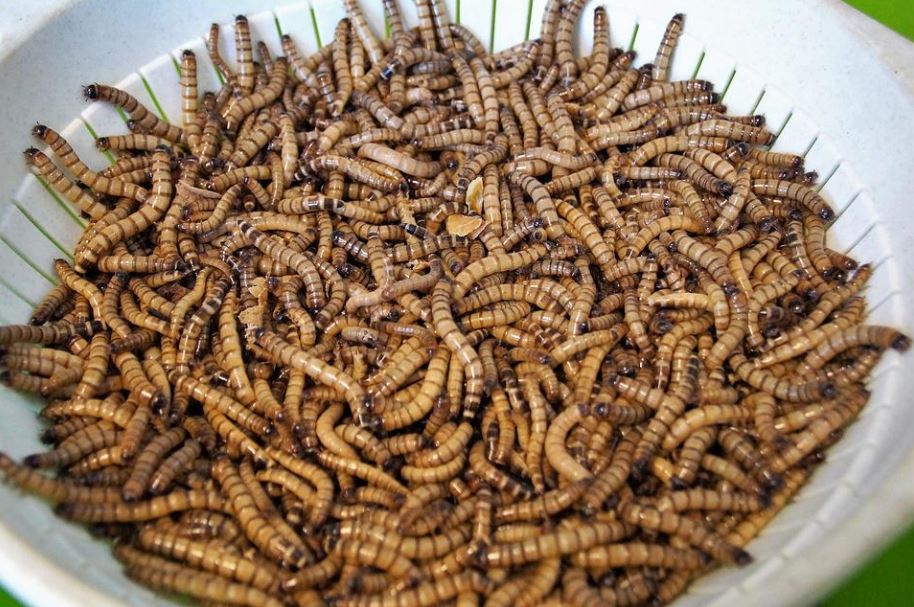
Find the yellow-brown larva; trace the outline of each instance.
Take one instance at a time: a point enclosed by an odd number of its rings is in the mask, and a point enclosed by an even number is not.
[[[259,512],[235,467],[225,458],[219,458],[213,464],[213,474],[225,491],[233,512],[239,520],[241,527],[248,539],[267,553],[277,559],[286,567],[294,569],[301,567],[308,560],[309,554],[303,544],[297,546],[291,543]]]
[[[662,82],[667,80],[669,67],[675,47],[684,25],[684,15],[678,12],[668,23],[653,63],[652,78],[655,82]]]
[[[146,491],[149,481],[165,454],[180,444],[186,436],[186,431],[179,427],[158,436],[147,444],[137,456],[130,475],[122,489],[122,496],[127,500],[135,500],[142,496]]]
[[[28,148],[24,153],[27,164],[57,192],[94,220],[99,219],[107,213],[108,209],[102,204],[98,202],[89,194],[63,174],[44,153],[34,148]]]
[[[539,38],[494,54],[466,27],[450,23],[441,0],[417,2],[419,27],[407,30],[395,1],[384,1],[392,39],[380,41],[357,2],[345,0],[346,15],[325,47],[307,56],[282,35],[283,56],[274,56],[243,16],[236,17],[234,57],[219,56],[218,26],[211,29],[206,48],[225,85],[204,92],[193,52],[180,55],[181,120],[171,126],[118,89],[93,84],[86,93],[119,105],[128,113],[130,134],[99,138],[98,147],[123,152],[110,168],[93,171],[52,128],[35,127],[62,165],[31,149],[25,159],[39,176],[91,219],[69,262],[54,263],[61,284],[44,298],[28,324],[0,328],[6,384],[58,398],[43,410],[49,451],[28,457],[25,463],[59,470],[55,479],[0,457],[7,479],[58,504],[62,516],[106,527],[132,578],[215,603],[386,605],[632,604],[669,601],[714,560],[744,565],[743,545],[782,507],[865,403],[867,375],[887,349],[906,350],[908,338],[889,328],[866,325],[862,291],[873,269],[827,247],[831,209],[798,155],[763,149],[773,140],[762,116],[730,116],[708,81],[670,81],[670,66],[685,18],[676,14],[665,29],[653,66],[633,66],[634,53],[609,49],[609,16],[601,6],[593,12],[594,44],[589,56],[576,59],[571,40],[585,1],[548,1]]]
[[[126,92],[111,86],[96,83],[84,86],[84,94],[87,99],[104,101],[121,107],[129,116],[133,120],[144,129],[171,142],[178,143],[183,139],[183,132],[180,128],[163,121],[156,117],[154,113],[145,108],[138,100]]]

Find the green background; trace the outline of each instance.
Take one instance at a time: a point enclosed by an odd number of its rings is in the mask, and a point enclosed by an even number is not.
[[[914,528],[911,528],[884,551],[863,567],[821,603],[818,607],[855,607],[865,605],[884,607],[910,607],[914,593],[914,578],[911,564],[914,560]],[[908,0],[845,0],[850,4],[910,39],[914,41],[914,9]],[[0,607],[21,607],[20,603],[0,588]]]
[[[911,574],[914,557],[914,526],[912,526],[883,552],[861,568],[821,603],[818,607],[857,607],[869,605],[883,607],[908,607],[914,603],[914,578]],[[853,6],[913,41],[914,37],[914,6],[910,0],[844,0]]]

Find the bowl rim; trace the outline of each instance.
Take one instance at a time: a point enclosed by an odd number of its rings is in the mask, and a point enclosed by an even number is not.
[[[867,560],[914,520],[914,450],[912,450],[843,523],[841,528],[832,530],[816,544],[815,552],[829,555],[829,567],[822,567],[813,559],[793,560],[789,580],[796,588],[802,579],[805,596],[763,598],[755,594],[755,602],[746,601],[741,604],[773,604],[772,600],[781,600],[781,604],[796,604],[822,594]],[[26,604],[97,605],[104,607],[124,604],[121,599],[86,582],[51,560],[10,527],[0,523],[0,581],[9,592]],[[869,47],[905,88],[909,97],[914,99],[914,44],[840,0],[809,0],[810,4],[836,15],[844,29]],[[35,33],[85,0],[45,0],[39,3],[12,3],[0,9],[0,13],[11,14],[14,18],[0,19],[0,63]],[[849,538],[853,538],[855,551],[843,549]]]

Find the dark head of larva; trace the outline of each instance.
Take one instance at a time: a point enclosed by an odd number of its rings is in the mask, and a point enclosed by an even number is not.
[[[98,137],[95,142],[97,150],[104,151],[108,150],[110,146],[109,141],[107,137]]]
[[[54,507],[54,511],[56,515],[64,519],[71,518],[74,510],[74,504],[70,503],[60,503]]]
[[[387,80],[391,79],[395,72],[397,68],[397,63],[392,62],[381,70],[380,77],[383,80]]]
[[[824,221],[828,222],[835,218],[834,211],[829,207],[825,207],[819,211],[819,217]]]
[[[400,469],[406,464],[405,459],[401,456],[393,456],[384,461],[381,467],[387,474],[395,475],[399,474]]]
[[[96,100],[98,97],[98,86],[95,84],[91,84],[83,87],[83,94],[87,100]]]
[[[40,123],[36,123],[36,124],[32,129],[32,135],[37,138],[44,139],[48,131],[48,127]]]
[[[731,550],[731,554],[734,562],[737,566],[741,567],[749,565],[753,562],[753,557],[749,553],[742,549],[734,546]]]
[[[36,157],[41,152],[37,148],[29,147],[23,153],[26,159],[32,159]]]
[[[237,15],[235,18],[235,23],[238,24],[242,24],[246,25],[248,23],[247,19],[245,15]]]
[[[33,455],[26,456],[23,460],[24,465],[31,468],[38,468],[41,464],[41,457],[37,454],[31,454]]]
[[[911,344],[911,339],[907,336],[899,332],[892,341],[891,348],[899,352],[905,352],[910,348]]]
[[[837,389],[833,382],[824,382],[819,388],[819,393],[822,399],[831,400],[837,396]]]
[[[195,54],[192,50],[188,49],[184,49],[182,52],[182,58],[191,59],[191,58],[195,58]]]
[[[688,489],[689,485],[677,476],[672,476],[670,480],[670,485],[673,490],[679,491],[683,490]]]

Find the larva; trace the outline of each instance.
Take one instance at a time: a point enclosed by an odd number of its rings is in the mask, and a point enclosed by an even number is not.
[[[441,0],[418,1],[418,27],[407,31],[395,0],[384,0],[391,38],[383,41],[355,0],[344,1],[345,15],[325,47],[305,57],[287,34],[275,56],[243,15],[235,18],[233,57],[219,56],[218,26],[210,30],[206,49],[224,83],[218,91],[201,91],[196,55],[180,55],[181,119],[170,125],[122,90],[90,84],[86,95],[118,105],[128,114],[130,134],[98,137],[97,148],[119,152],[110,168],[91,169],[53,129],[39,124],[32,133],[49,146],[55,160],[31,148],[24,154],[30,169],[91,221],[74,249],[74,262],[54,261],[58,281],[25,324],[0,328],[5,384],[55,398],[44,410],[46,450],[19,463],[0,455],[4,478],[57,504],[59,513],[110,536],[130,576],[151,586],[219,604],[434,605],[632,604],[669,601],[714,561],[743,566],[751,557],[741,548],[783,506],[867,401],[866,377],[887,350],[906,351],[909,338],[890,328],[866,324],[862,291],[874,269],[826,246],[831,207],[799,155],[764,150],[773,138],[762,116],[730,116],[709,81],[669,79],[685,16],[670,20],[651,65],[634,65],[634,53],[610,49],[608,13],[600,6],[593,11],[594,46],[584,58],[574,56],[573,35],[586,3],[548,1],[539,38],[493,54],[467,27],[452,23]]]

